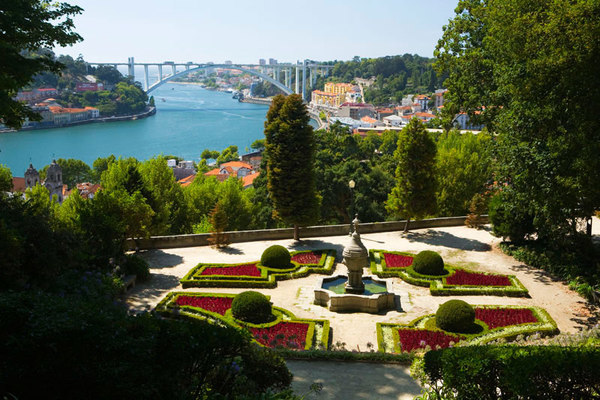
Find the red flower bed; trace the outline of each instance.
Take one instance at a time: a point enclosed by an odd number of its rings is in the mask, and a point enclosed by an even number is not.
[[[321,253],[311,252],[306,252],[302,253],[296,254],[291,257],[291,260],[300,264],[319,264],[319,263],[321,259]]]
[[[454,274],[446,278],[446,284],[451,285],[462,285],[485,286],[510,286],[511,282],[507,276],[499,275],[487,275],[479,273],[475,273],[462,270],[456,270]]]
[[[456,343],[465,338],[461,336],[458,337],[449,335],[441,331],[434,331],[410,329],[399,329],[399,338],[402,351],[407,352],[417,349],[425,348],[427,345],[432,349],[436,349],[437,345],[441,348],[449,347],[451,341],[452,342]]]
[[[498,327],[502,327],[527,323],[534,323],[538,321],[531,309],[516,309],[504,308],[496,309],[476,308],[475,311],[476,318],[484,322],[488,325],[489,329],[493,329]]]
[[[255,264],[243,264],[245,265],[227,266],[206,267],[199,275],[213,275],[236,276],[252,276],[257,277],[261,275],[260,271]]]
[[[404,268],[412,265],[413,261],[413,257],[398,254],[388,253],[384,253],[384,258],[387,268]]]
[[[183,306],[185,305],[200,308],[205,310],[218,313],[224,315],[227,310],[231,308],[231,304],[233,300],[233,297],[223,297],[201,296],[179,296],[176,301],[176,305]]]
[[[286,348],[303,350],[305,348],[307,331],[308,332],[309,324],[301,322],[281,322],[268,328],[248,328],[257,341],[262,344],[269,347],[275,347],[282,346]]]

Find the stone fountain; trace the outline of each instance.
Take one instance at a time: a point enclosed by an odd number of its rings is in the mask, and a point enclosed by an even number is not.
[[[392,290],[392,282],[388,280],[382,280],[372,276],[363,276],[363,269],[369,267],[369,258],[367,249],[363,244],[358,231],[360,222],[357,214],[351,225],[349,240],[342,253],[344,263],[348,270],[348,275],[339,275],[322,278],[318,281],[314,291],[315,297],[315,304],[323,306],[334,312],[357,312],[378,313],[382,311],[395,308],[395,296]],[[351,231],[354,225],[354,232]]]

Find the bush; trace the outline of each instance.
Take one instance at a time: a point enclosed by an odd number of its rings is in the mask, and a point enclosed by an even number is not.
[[[415,256],[412,266],[415,272],[425,275],[433,275],[435,276],[444,275],[444,263],[442,257],[437,253],[433,251],[425,250],[427,251],[422,251]]]
[[[231,307],[233,316],[240,320],[252,323],[258,324],[272,321],[275,317],[272,313],[272,305],[268,298],[259,292],[251,291],[245,291],[235,296]]]
[[[530,235],[535,232],[533,216],[529,214],[528,210],[517,207],[519,203],[514,200],[509,193],[504,191],[494,195],[490,201],[488,212],[489,214],[489,220],[492,225],[492,233],[496,236],[504,238],[508,238],[513,242],[521,242]]]
[[[261,257],[261,264],[267,267],[274,268],[285,269],[290,267],[291,257],[289,251],[285,247],[278,245],[273,245],[266,249],[263,253]]]
[[[526,346],[467,346],[426,352],[422,366],[423,374],[421,383],[429,386],[431,396],[426,398],[448,398],[490,400],[499,398],[522,399],[587,399],[599,397],[598,388],[600,384],[600,349],[593,347]]]
[[[150,278],[150,273],[148,263],[142,258],[136,255],[131,254],[125,256],[125,261],[123,267],[125,275],[136,275],[136,279],[141,282],[146,281]]]
[[[473,328],[475,320],[475,311],[471,305],[461,300],[451,300],[440,305],[436,313],[436,326],[441,329],[446,331],[458,333],[470,333]]]

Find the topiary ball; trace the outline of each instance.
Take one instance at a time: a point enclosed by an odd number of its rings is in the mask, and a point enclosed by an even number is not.
[[[471,305],[461,300],[451,300],[440,305],[436,313],[436,326],[441,329],[446,331],[460,333],[469,333],[473,330],[473,326],[475,322],[475,311]]]
[[[274,245],[267,248],[263,253],[261,257],[261,265],[272,268],[286,269],[290,267],[291,257],[289,251],[285,247],[278,245]]]
[[[258,324],[272,321],[275,317],[272,313],[272,307],[271,303],[267,297],[259,292],[251,291],[245,291],[235,296],[231,307],[234,318],[248,322]]]
[[[413,261],[412,267],[414,271],[420,274],[427,275],[435,275],[437,276],[445,274],[444,267],[444,263],[442,257],[437,253],[433,251],[426,250],[422,251],[416,255]]]

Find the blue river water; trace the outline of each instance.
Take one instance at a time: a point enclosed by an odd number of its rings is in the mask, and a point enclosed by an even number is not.
[[[0,134],[0,162],[11,169],[13,176],[23,176],[30,162],[39,169],[51,162],[53,158],[73,158],[82,160],[91,166],[96,158],[111,155],[126,157],[132,156],[142,160],[161,154],[181,156],[185,159],[198,161],[203,149],[221,150],[230,145],[237,145],[241,154],[256,140],[264,137],[263,132],[267,106],[238,102],[228,93],[205,90],[196,85],[165,84],[153,92],[157,108],[157,115],[134,121],[88,124],[71,127]]]

